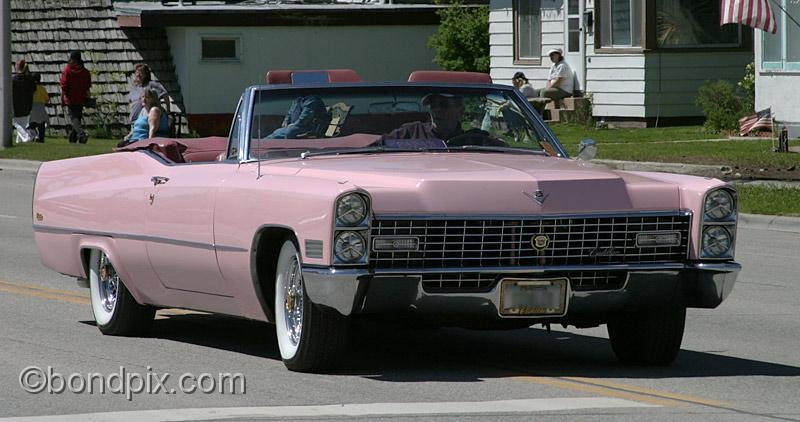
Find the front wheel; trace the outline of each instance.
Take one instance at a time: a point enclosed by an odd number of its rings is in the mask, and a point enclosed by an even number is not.
[[[314,372],[323,371],[332,367],[345,347],[347,339],[348,327],[347,319],[334,310],[326,309],[311,302],[305,291],[301,263],[297,249],[291,239],[283,243],[278,259],[275,280],[275,311],[276,333],[281,356],[285,365],[289,370],[303,372]]]
[[[152,324],[155,312],[154,307],[138,304],[126,287],[106,254],[100,250],[94,249],[90,252],[89,273],[90,292],[92,309],[97,327],[105,335],[133,336],[146,334]]]
[[[653,366],[669,366],[675,359],[680,349],[685,325],[686,308],[681,304],[673,304],[662,307],[620,314],[612,321],[608,323],[607,327],[612,347],[619,361],[626,364]]]

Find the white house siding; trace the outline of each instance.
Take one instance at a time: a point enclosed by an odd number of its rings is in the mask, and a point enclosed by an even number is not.
[[[364,80],[406,80],[412,70],[439,68],[432,61],[435,53],[427,47],[427,39],[438,29],[433,25],[409,25],[405,26],[267,27],[168,27],[167,32],[179,82],[183,92],[187,114],[192,115],[233,113],[240,95],[247,86],[264,83],[264,76],[267,69],[315,69],[350,68],[358,72]],[[200,53],[201,39],[203,35],[240,37],[241,43],[240,61],[202,62]]]
[[[543,86],[547,78],[550,65],[549,57],[543,56],[541,60],[542,65],[514,65],[513,36],[513,21],[512,0],[492,0],[490,6],[490,73],[495,83],[506,84],[511,84],[511,78],[516,71],[523,71],[535,87]],[[542,55],[550,48],[564,48],[564,31],[563,0],[541,0],[542,18]]]
[[[587,54],[587,81],[585,91],[593,95],[593,110],[596,117],[618,117],[641,118],[645,117],[645,85],[646,73],[645,59],[642,54]]]
[[[694,104],[698,88],[709,79],[724,79],[734,83],[739,81],[744,74],[746,64],[752,61],[752,52],[715,52],[706,50],[699,52],[671,52],[666,50],[644,53],[619,54],[613,53],[595,53],[593,33],[586,36],[586,79],[584,91],[593,95],[593,112],[595,117],[643,119],[653,120],[658,117],[695,117],[703,114]],[[536,88],[544,85],[550,63],[548,57],[543,57],[541,66],[513,65],[513,21],[512,0],[490,0],[490,15],[491,74],[496,83],[510,84],[510,79],[515,71],[524,71]],[[564,47],[564,0],[542,0],[542,53],[553,47]],[[587,1],[586,10],[593,10],[594,1]]]
[[[727,80],[735,85],[744,76],[746,65],[753,60],[753,52],[715,52],[711,51],[695,52],[679,52],[659,51],[645,54],[646,80],[646,117],[674,117],[701,116],[702,112],[694,103],[699,88],[709,80]]]
[[[585,46],[587,58],[585,91],[593,95],[593,114],[598,117],[616,117],[645,118],[646,114],[644,93],[645,79],[645,60],[643,54],[594,54],[593,34],[588,35]],[[512,0],[492,0],[490,4],[490,36],[491,76],[496,83],[509,84],[512,75],[517,71],[523,71],[535,87],[544,86],[551,63],[548,57],[542,56],[541,65],[514,65],[513,60],[513,21]],[[542,54],[551,48],[565,48],[564,28],[564,0],[542,0]],[[592,10],[592,2],[588,2],[586,10]]]
[[[787,126],[791,138],[800,138],[800,72],[762,70],[762,56],[761,52],[762,40],[760,31],[755,31],[755,55],[756,73],[755,104],[756,111],[771,108],[772,114],[775,120]]]

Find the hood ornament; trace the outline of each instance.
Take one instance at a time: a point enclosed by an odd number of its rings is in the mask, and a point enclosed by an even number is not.
[[[536,202],[537,204],[542,205],[545,201],[549,195],[549,192],[548,194],[544,194],[544,192],[540,190],[536,190],[533,194],[523,191],[522,193],[529,198]]]

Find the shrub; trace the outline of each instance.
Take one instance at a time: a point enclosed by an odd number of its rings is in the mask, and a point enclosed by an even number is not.
[[[750,113],[751,107],[748,105],[746,96],[742,93],[737,91],[730,82],[722,80],[709,81],[699,88],[695,102],[698,107],[702,109],[706,117],[704,125],[705,129],[713,133],[718,133],[722,131],[734,131],[738,130],[738,121],[741,117]]]
[[[461,0],[453,0],[447,8],[442,9],[437,12],[441,20],[437,33],[431,36],[428,42],[428,46],[436,51],[434,62],[446,70],[482,72],[489,73],[489,11],[487,6],[473,7],[464,7]],[[441,0],[436,2],[442,4]]]
[[[749,111],[754,112],[755,110],[755,66],[753,62],[747,64],[744,77],[737,85],[746,93],[747,103],[750,109]]]

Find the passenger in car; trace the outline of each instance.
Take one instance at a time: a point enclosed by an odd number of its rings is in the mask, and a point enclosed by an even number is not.
[[[331,119],[331,115],[327,110],[324,102],[319,96],[313,95],[297,97],[292,103],[284,119],[282,126],[266,137],[270,139],[322,138],[330,123]]]
[[[132,125],[131,131],[118,146],[122,146],[128,143],[132,143],[144,139],[153,138],[158,136],[163,137],[169,136],[169,118],[165,110],[160,107],[159,93],[157,90],[148,88],[144,90],[141,96],[142,106],[142,111]]]
[[[396,139],[442,139],[448,146],[473,145],[506,146],[506,143],[490,136],[488,132],[475,128],[464,131],[462,125],[465,110],[463,98],[455,94],[436,93],[426,95],[421,101],[423,106],[429,107],[430,122],[419,121],[407,123],[381,137],[381,143],[387,140]]]

